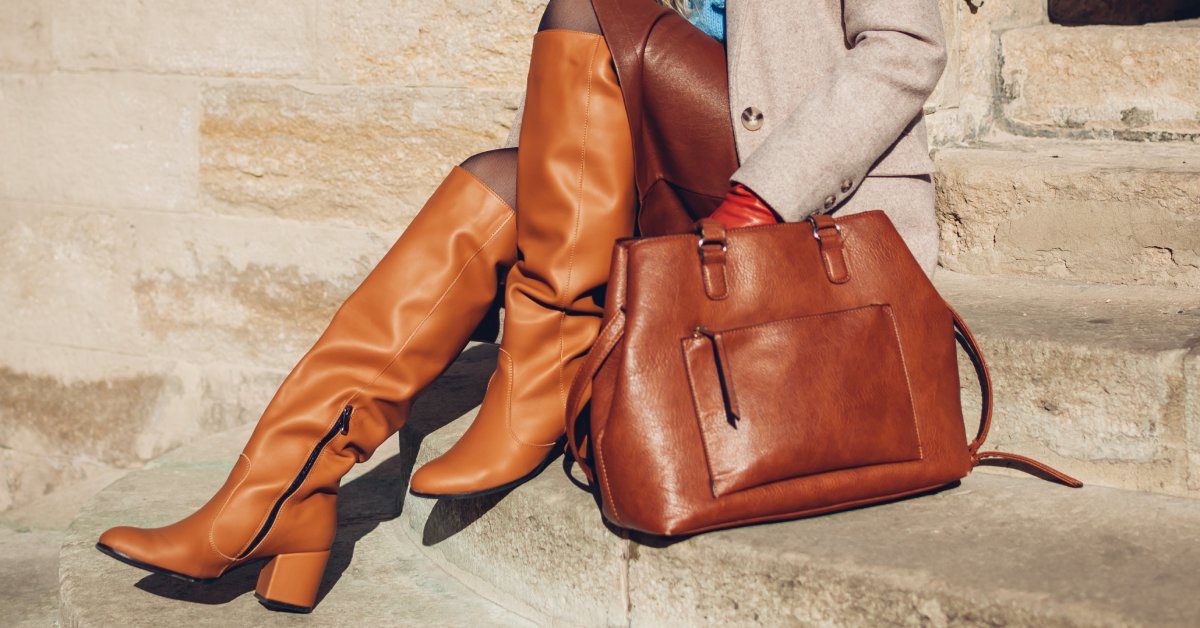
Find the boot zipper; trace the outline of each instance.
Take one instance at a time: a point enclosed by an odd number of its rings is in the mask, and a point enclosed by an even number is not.
[[[324,447],[339,433],[345,435],[349,433],[350,421],[353,410],[352,405],[346,405],[333,426],[320,440],[311,452],[304,466],[288,488],[273,506],[267,519],[258,533],[246,549],[238,557],[244,558],[253,552],[269,532],[282,506],[299,488],[304,482]]]

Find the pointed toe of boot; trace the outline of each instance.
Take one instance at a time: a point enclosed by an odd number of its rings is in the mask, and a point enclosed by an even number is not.
[[[441,456],[427,463],[415,471],[410,481],[410,493],[420,497],[451,499],[471,498],[508,491],[535,477],[553,461],[560,449],[555,446],[533,446],[510,443],[511,446],[494,448],[485,454],[473,454],[457,445]],[[497,453],[497,449],[505,450],[503,454]]]
[[[417,470],[411,478],[409,489],[412,494],[419,497],[436,498],[453,495],[470,496],[472,486],[477,483],[469,481],[459,475],[451,473],[438,460],[434,460]]]
[[[435,498],[452,495],[468,496],[476,491],[478,487],[488,484],[487,475],[479,472],[484,470],[479,468],[463,469],[444,455],[427,463],[415,471],[410,480],[410,492],[416,496]]]
[[[154,572],[165,572],[175,574],[172,570],[159,566],[163,552],[159,536],[154,529],[147,529],[125,526],[118,526],[108,530],[101,535],[96,546],[98,550],[124,563]]]
[[[223,570],[223,566],[214,565],[208,560],[197,560],[197,555],[206,557],[212,551],[207,548],[194,548],[185,543],[174,542],[164,528],[141,528],[121,526],[110,529],[102,534],[95,546],[99,551],[124,563],[155,573],[167,575],[194,582],[208,582],[219,576]]]
[[[150,530],[126,526],[118,526],[108,530],[101,535],[97,544],[98,549],[114,557],[141,562],[145,562],[145,558],[153,553],[148,550]]]

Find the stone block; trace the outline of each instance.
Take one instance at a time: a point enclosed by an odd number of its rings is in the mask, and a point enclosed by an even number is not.
[[[1185,378],[1185,357],[1200,340],[1200,298],[1193,292],[1155,288],[1053,283],[1045,281],[973,277],[940,271],[934,281],[945,298],[961,313],[979,340],[994,380],[994,422],[986,447],[1028,455],[1063,469],[1089,483],[1143,491],[1197,496],[1187,480],[1189,464],[1200,458],[1200,438],[1188,433],[1185,417],[1187,399],[1196,383]],[[963,357],[960,379],[967,405],[964,411],[970,433],[978,422],[979,394],[974,370]]]
[[[57,572],[58,552],[64,532],[22,529],[10,529],[0,525],[0,608],[4,609],[4,624],[10,628],[34,628],[57,625],[57,601],[58,583]]]
[[[411,468],[443,448],[465,425],[495,350],[469,349],[440,385],[422,398],[415,421],[402,435],[400,455],[387,458],[386,447],[352,474],[339,492],[340,527],[323,590],[329,592],[306,624],[325,625],[336,622],[472,625],[522,621],[480,598],[511,609],[531,607],[536,615],[517,613],[542,625],[873,625],[994,626],[1189,625],[1200,609],[1191,592],[1200,554],[1194,531],[1200,519],[1200,501],[1094,487],[1076,490],[1036,480],[975,473],[959,485],[925,496],[820,517],[720,531],[688,538],[648,539],[604,527],[588,494],[571,485],[556,465],[530,483],[498,498],[425,503],[402,493]],[[66,625],[137,625],[142,616],[199,626],[224,625],[253,615],[263,626],[286,620],[250,607],[254,569],[235,572],[205,590],[137,571],[98,554],[92,546],[100,531],[113,524],[162,525],[197,507],[221,484],[249,430],[240,428],[192,443],[110,486],[87,504],[68,531],[60,557],[62,615]],[[596,558],[616,549],[621,552],[616,575]],[[202,614],[180,600],[210,602]],[[562,616],[565,590],[571,613]],[[604,586],[572,586],[591,579]],[[499,586],[479,586],[502,578]]]
[[[281,218],[391,231],[405,227],[452,166],[474,153],[500,147],[508,133],[518,101],[519,92],[461,88],[325,88],[309,90],[295,86],[236,84],[209,88],[205,93],[201,135],[200,179],[204,205],[215,212],[249,216]]]
[[[957,77],[959,140],[973,140],[983,135],[991,128],[995,97],[995,88],[1000,70],[998,61],[999,33],[1007,29],[1047,23],[1045,0],[1020,0],[994,1],[963,0],[955,3],[957,24],[953,30],[956,40],[948,41],[948,46],[956,49],[949,54],[957,59]]]
[[[1072,491],[1049,483],[977,474],[964,480],[959,488],[894,503],[793,522],[755,526],[698,536],[661,547],[640,546],[629,562],[630,626],[697,625],[798,625],[1011,626],[1186,625],[1199,610],[1189,594],[1191,576],[1174,570],[1191,568],[1200,558],[1191,528],[1200,513],[1200,502],[1095,488]]]
[[[944,147],[957,146],[962,144],[964,131],[965,117],[961,109],[957,107],[942,107],[932,111],[927,108],[925,118],[928,143],[931,150],[937,150]]]
[[[128,354],[286,370],[310,347],[340,304],[393,243],[393,235],[312,226],[283,221],[131,211],[82,211],[69,208],[9,203],[0,214],[0,265],[14,271],[0,275],[0,299],[7,316],[6,335],[12,339],[100,349]]]
[[[26,503],[68,485],[121,468],[135,467],[198,436],[219,432],[256,419],[282,378],[281,372],[220,365],[199,365],[178,360],[152,359],[38,343],[2,341],[0,367],[0,476],[0,509]]]
[[[198,164],[199,89],[191,82],[155,76],[107,73],[86,74],[60,73],[45,75],[0,75],[0,119],[18,122],[0,125],[0,194],[1,198],[170,211],[191,210],[195,204]]]
[[[39,0],[6,0],[0,7],[0,70],[9,71],[35,71],[46,70],[53,66],[53,60],[50,43],[50,23],[46,9],[46,2]]]
[[[414,86],[465,86],[522,90],[526,78],[529,52],[546,0],[490,0],[486,2],[455,0],[362,0],[340,1],[318,0],[318,30],[323,51],[322,79],[335,82],[384,83]]]
[[[1066,136],[1142,140],[1200,139],[1200,21],[1181,25],[1163,24],[1131,27],[1111,26],[1070,27],[1048,26],[1012,30],[1003,35],[1002,112],[1014,132],[1032,135],[1059,134]]]
[[[1200,443],[1200,344],[1192,346],[1185,360],[1184,368],[1185,394],[1185,428],[1188,442]],[[1193,455],[1189,457],[1188,477],[1187,484],[1189,491],[1200,494],[1200,455]]]
[[[266,0],[250,3],[227,0],[196,2],[185,0],[158,0],[152,3],[133,0],[110,0],[100,3],[83,0],[64,0],[53,3],[55,54],[62,67],[74,70],[130,70],[164,73],[287,78],[315,77],[317,58],[312,0]]]
[[[936,154],[937,205],[942,231],[941,265],[949,269],[966,273],[1054,278],[1078,281],[1200,288],[1200,145],[1140,144],[1025,140],[963,149],[945,149]]]

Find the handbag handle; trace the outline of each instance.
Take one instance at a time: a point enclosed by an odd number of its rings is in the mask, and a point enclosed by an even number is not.
[[[581,452],[586,444],[577,437],[578,419],[582,411],[585,398],[590,395],[593,379],[607,358],[615,348],[624,335],[625,317],[623,309],[617,309],[611,319],[604,324],[584,363],[572,382],[567,401],[566,428],[566,437],[568,449],[583,471],[589,484],[594,484],[594,478],[589,464],[585,464]]]
[[[1078,488],[1083,486],[1082,482],[1045,464],[1024,456],[998,451],[979,451],[988,434],[992,417],[992,407],[993,391],[990,373],[972,333],[955,309],[946,303],[953,320],[953,326],[956,340],[963,349],[974,366],[981,387],[981,418],[976,436],[968,446],[973,468],[988,459],[999,459],[1011,461],[1034,468],[1053,479],[1069,487]]]
[[[989,370],[983,358],[975,338],[957,311],[947,303],[946,306],[952,316],[955,339],[967,355],[975,369],[981,390],[981,418],[976,436],[968,446],[968,450],[972,457],[973,461],[988,434],[992,417],[992,410],[993,388]]]

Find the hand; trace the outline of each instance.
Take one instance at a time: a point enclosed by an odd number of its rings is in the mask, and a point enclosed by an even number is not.
[[[766,203],[748,188],[741,184],[735,184],[728,192],[722,203],[710,217],[720,222],[727,228],[735,228],[782,222]]]

